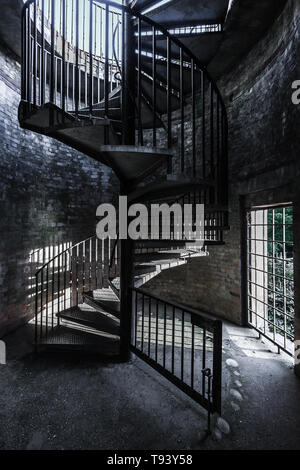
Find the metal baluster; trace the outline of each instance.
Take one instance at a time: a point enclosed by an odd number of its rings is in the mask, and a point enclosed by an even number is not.
[[[35,106],[37,103],[37,8],[36,1],[34,1],[34,10],[33,14],[34,14],[33,28],[34,32],[33,43],[33,102]]]
[[[158,360],[158,330],[159,326],[158,311],[158,304],[159,306],[157,299],[156,301],[156,332],[155,349],[155,357],[156,363]]]
[[[32,81],[32,75],[31,68],[32,66],[31,61],[32,63],[31,56],[31,20],[30,13],[31,5],[29,5],[27,11],[27,100],[30,104],[31,103],[31,99]]]
[[[197,176],[196,175],[196,123],[195,102],[195,66],[193,58],[191,61],[191,77],[192,99],[192,155],[193,177]]]
[[[109,38],[109,7],[107,4],[105,7],[105,69],[104,88],[105,110],[104,114],[107,119],[109,112],[109,42],[108,44]],[[105,144],[108,144],[108,129],[106,125],[105,128]]]
[[[22,53],[21,60],[21,98],[22,100],[26,100],[26,79],[27,75],[26,70],[27,50],[26,45],[26,22],[25,9],[22,10],[21,27],[21,49]]]
[[[61,93],[62,99],[63,120],[63,122],[65,118],[64,113],[66,109],[66,51],[65,49],[67,37],[66,39],[66,0],[62,0],[61,6],[62,8],[62,60],[61,64],[62,70],[61,68],[62,81],[61,79],[62,87],[62,95]]]
[[[76,60],[75,71],[75,88],[74,92],[75,96],[75,111],[76,117],[78,117],[79,103],[79,96],[80,92],[79,87],[79,76],[80,72],[79,67],[79,0],[76,0],[75,22],[76,36],[76,55],[75,62]]]
[[[164,334],[163,351],[163,366],[165,369],[166,361],[166,339],[167,321],[166,308],[166,304],[164,304]]]
[[[90,67],[89,88],[89,108],[90,114],[92,117],[93,113],[93,33],[94,35],[93,28],[93,2],[94,1],[90,0],[90,17],[89,46],[89,53]]]
[[[151,354],[151,297],[149,297],[149,302],[148,306],[149,310],[149,317],[148,334],[148,355],[150,358]]]
[[[210,168],[211,178],[214,178],[214,94],[213,85],[214,84],[210,83]]]
[[[57,283],[57,294],[58,298],[57,303],[58,315],[60,314],[60,301],[61,303],[60,294],[60,275],[61,265],[60,258],[60,254],[59,254],[57,259],[58,261],[58,266]],[[57,322],[59,326],[60,323],[60,320],[59,315],[57,318]],[[58,245],[58,249],[59,251],[59,247]]]
[[[35,351],[37,350],[38,332],[38,281],[39,273],[37,272],[35,276],[35,315]]]
[[[193,320],[193,317],[191,315],[192,326],[191,336],[192,335],[191,341],[192,339],[191,350],[191,388],[194,389],[194,359],[195,341],[195,332]]]
[[[201,104],[202,110],[202,177],[205,178],[206,176],[206,138],[205,133],[206,129],[205,116],[205,79],[203,71],[201,71],[201,100],[202,106]]]
[[[202,369],[203,371],[206,367],[206,328],[203,328],[203,342],[202,359]],[[205,376],[203,376],[202,381],[202,394],[204,398],[205,396]]]
[[[44,26],[45,18],[45,0],[42,0],[41,15],[41,52],[40,73],[40,105],[43,106],[45,102],[45,88],[46,84],[45,67],[45,24]]]
[[[53,257],[52,264],[52,295],[51,310],[51,314],[52,316],[51,321],[51,325],[53,331],[54,325],[54,306],[55,288],[55,260]]]
[[[141,20],[139,16],[138,21],[138,85],[137,95],[138,97],[138,141],[139,145],[142,145],[142,139],[143,141],[142,133],[142,129],[141,114],[142,110],[141,89],[141,46],[142,42],[141,31]]]
[[[171,366],[172,374],[174,374],[175,352],[175,307],[173,307],[172,320],[172,364]]]
[[[50,102],[54,104],[54,99],[55,77],[55,0],[51,0],[51,48],[50,69]],[[49,114],[52,115],[51,121],[53,121],[53,112]],[[50,126],[52,126],[54,122],[50,122]]]
[[[135,341],[134,346],[137,347],[137,340],[138,322],[138,294],[139,293],[135,292]]]
[[[152,40],[152,74],[153,78],[152,89],[152,93],[153,115],[153,147],[156,147],[157,141],[156,136],[157,138],[156,131],[156,110],[157,106],[156,99],[157,99],[156,92],[156,29],[154,25],[152,28],[153,39]]]
[[[185,314],[183,310],[182,312],[182,322],[181,341],[181,378],[182,382],[184,378],[184,347],[185,323]]]
[[[171,105],[171,42],[169,37],[167,37],[167,131],[168,135],[167,140],[168,148],[169,150],[172,146],[172,131],[171,112],[172,114]],[[172,170],[172,163],[170,158],[169,157],[168,164],[168,173],[170,174]]]
[[[144,345],[144,315],[145,299],[144,294],[142,294],[142,329],[141,346],[141,350],[143,353]]]
[[[180,116],[181,122],[180,126],[181,132],[181,172],[184,172],[185,168],[185,156],[184,137],[184,99],[183,92],[184,94],[183,71],[183,51],[181,47],[180,49]]]

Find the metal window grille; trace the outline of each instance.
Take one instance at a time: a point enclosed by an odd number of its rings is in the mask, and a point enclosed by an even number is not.
[[[293,356],[294,326],[294,286],[293,263],[293,207],[289,205],[281,205],[274,207],[267,207],[255,208],[247,213],[247,266],[248,302],[248,323],[261,334],[266,337],[277,346],[279,351],[283,350]]]

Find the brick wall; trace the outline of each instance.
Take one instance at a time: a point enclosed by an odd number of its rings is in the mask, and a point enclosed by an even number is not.
[[[70,242],[77,242],[95,233],[95,209],[102,201],[110,201],[118,184],[110,169],[52,139],[21,129],[17,119],[17,115],[20,98],[20,65],[15,57],[1,44],[0,49],[0,206],[1,219],[0,231],[0,336],[26,320],[33,314],[29,306],[29,280],[30,270],[29,255],[31,251],[47,246]]]
[[[238,323],[242,322],[241,309],[240,204],[240,196],[244,196],[246,206],[254,202],[258,204],[292,201],[299,199],[300,113],[300,106],[293,105],[291,99],[291,85],[294,80],[300,79],[300,40],[300,3],[296,0],[290,0],[282,14],[274,24],[265,37],[258,43],[235,69],[220,80],[219,85],[227,104],[229,124],[229,177],[230,231],[225,236],[226,246],[211,247],[209,257],[196,259],[185,266],[164,272],[149,282],[146,288],[159,295],[212,313]],[[299,266],[297,241],[295,236],[295,268],[297,272]],[[295,206],[295,232],[297,228],[299,215]]]

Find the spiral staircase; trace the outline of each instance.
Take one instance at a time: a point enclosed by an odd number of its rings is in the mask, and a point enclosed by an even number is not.
[[[197,11],[192,8],[192,2],[168,2],[161,10],[154,9],[144,16],[141,12],[156,2],[137,0],[126,6],[109,1],[67,0],[27,0],[22,13],[22,98],[19,109],[19,121],[23,128],[52,137],[112,168],[120,182],[120,194],[127,196],[129,203],[205,204],[205,243],[201,250],[190,240],[177,240],[171,226],[171,239],[151,240],[150,236],[135,241],[118,238],[102,240],[94,236],[62,251],[39,267],[36,273],[35,300],[35,340],[37,349],[69,350],[96,353],[108,360],[127,360],[131,350],[209,410],[220,410],[222,325],[220,321],[188,307],[155,296],[142,288],[144,284],[162,271],[187,263],[195,257],[208,256],[207,246],[223,244],[223,232],[228,229],[227,210],[227,129],[226,110],[219,91],[204,65],[218,46],[228,1],[217,1],[216,17],[203,18],[208,24],[221,23],[217,29],[197,25]],[[185,21],[192,23],[193,27],[178,28],[178,9],[187,7]],[[212,34],[210,50],[203,46],[208,34]],[[195,54],[202,51],[205,56],[201,61]],[[158,23],[160,10],[163,25]]]

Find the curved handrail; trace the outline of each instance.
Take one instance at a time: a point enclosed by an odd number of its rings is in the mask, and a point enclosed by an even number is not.
[[[52,258],[46,263],[42,266],[36,271],[35,276],[38,276],[42,270],[44,270],[49,264],[54,262],[55,260],[68,252],[69,252],[78,246],[91,240],[95,238],[97,236],[92,236],[88,238],[75,244],[61,252],[60,252]]]
[[[162,33],[172,41],[176,45],[184,51],[187,56],[194,61],[194,62],[205,74],[214,87],[215,92],[217,93],[221,103],[227,120],[227,114],[225,104],[223,98],[217,85],[215,81],[210,74],[207,69],[207,68],[180,40],[172,35],[166,28],[152,20],[135,9],[125,5],[121,5],[117,3],[110,0],[105,0],[105,4],[112,7],[130,14],[149,24],[151,26]],[[24,4],[22,10],[22,20],[28,6],[37,0],[27,0]],[[99,3],[103,3],[103,0],[92,0],[95,4]]]

